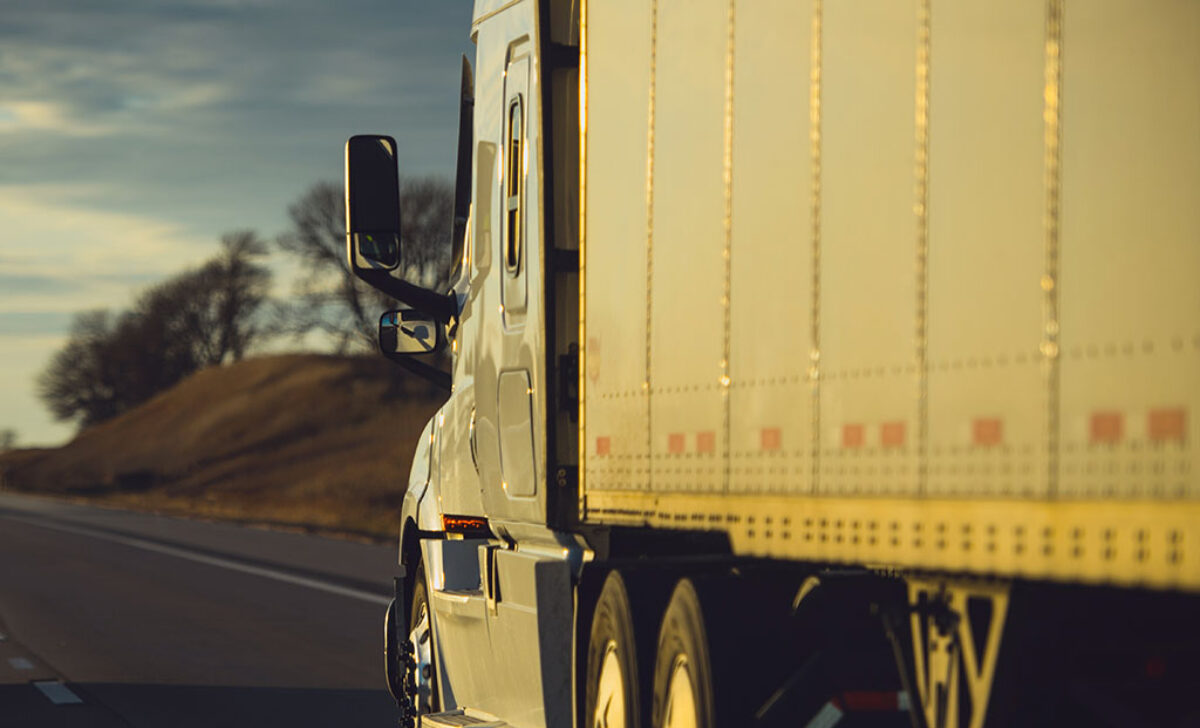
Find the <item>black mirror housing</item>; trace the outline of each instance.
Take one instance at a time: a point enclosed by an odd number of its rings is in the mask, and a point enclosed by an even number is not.
[[[347,140],[345,154],[345,196],[347,243],[349,262],[354,273],[396,270],[400,263],[400,217],[397,146],[393,137],[382,135],[356,135]]]
[[[459,313],[453,296],[436,293],[407,282],[392,274],[399,268],[401,259],[401,228],[397,147],[394,138],[384,135],[354,135],[347,141],[345,151],[345,194],[347,251],[350,268],[356,277],[388,295],[410,305],[417,307],[443,323],[449,322]]]

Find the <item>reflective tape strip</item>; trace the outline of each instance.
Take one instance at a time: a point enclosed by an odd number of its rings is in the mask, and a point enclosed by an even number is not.
[[[76,704],[80,704],[83,702],[81,698],[73,692],[65,685],[58,681],[36,681],[32,684],[40,691],[55,705]]]
[[[806,724],[805,728],[831,728],[837,724],[841,719],[844,713],[831,701],[824,705],[820,711]]]
[[[841,694],[838,699],[839,704],[848,712],[895,712],[899,710],[899,696],[905,693],[893,691],[846,691]]]

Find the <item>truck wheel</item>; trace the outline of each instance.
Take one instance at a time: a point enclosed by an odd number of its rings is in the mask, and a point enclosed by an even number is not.
[[[641,722],[640,698],[638,686],[637,651],[632,610],[624,581],[618,572],[614,571],[608,575],[595,608],[588,648],[585,725],[589,728],[640,728]]]
[[[653,728],[716,728],[713,692],[712,668],[700,599],[691,580],[683,578],[677,586],[665,611],[659,636],[654,675]]]
[[[424,569],[423,564],[418,566],[414,579],[412,604],[409,612],[410,620],[409,638],[414,648],[416,696],[414,701],[419,714],[431,713],[438,709],[440,701],[434,657],[431,616],[428,601]]]

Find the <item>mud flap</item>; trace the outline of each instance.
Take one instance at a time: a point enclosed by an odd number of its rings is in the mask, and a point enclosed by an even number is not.
[[[407,613],[404,566],[400,565],[401,575],[394,577],[394,597],[386,611],[384,629],[384,662],[386,682],[389,692],[397,703],[400,711],[400,725],[408,727],[415,725],[416,711],[412,697],[415,693],[415,678],[413,674],[414,665],[411,646],[406,629],[408,622]]]

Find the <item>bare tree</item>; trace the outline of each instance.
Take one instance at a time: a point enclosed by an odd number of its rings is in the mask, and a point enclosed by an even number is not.
[[[454,198],[452,185],[440,178],[425,177],[421,178],[401,178],[400,193],[402,255],[401,264],[405,279],[428,289],[443,291],[447,285],[450,272],[451,244]]]
[[[18,440],[18,436],[17,431],[11,428],[0,429],[0,453],[14,449]]]
[[[268,253],[267,244],[252,231],[243,230],[224,234],[221,239],[221,250],[215,257],[197,269],[185,271],[149,289],[135,303],[133,313],[142,318],[141,336],[162,336],[164,351],[176,352],[182,368],[189,371],[241,359],[248,347],[269,333],[260,324],[258,314],[269,293],[271,271],[256,260]]]
[[[119,413],[116,376],[116,369],[106,351],[114,331],[113,317],[108,310],[95,310],[75,315],[66,345],[55,354],[45,370],[38,376],[36,384],[39,396],[58,420],[79,419],[83,426],[107,419]]]
[[[288,208],[292,228],[277,239],[279,248],[293,256],[306,271],[297,283],[297,302],[278,311],[279,329],[295,334],[320,331],[333,336],[337,351],[374,348],[378,318],[381,312],[396,305],[392,299],[356,279],[349,268],[346,249],[344,196],[342,185],[331,182],[318,182]],[[400,188],[402,255],[400,267],[407,281],[429,288],[444,288],[448,272],[453,202],[452,186],[441,178],[402,178]]]
[[[76,315],[67,344],[55,354],[37,381],[38,394],[58,420],[78,420],[83,427],[109,419],[151,398],[201,368],[239,359],[251,345],[268,333],[258,322],[258,313],[269,292],[270,271],[255,260],[268,252],[266,245],[254,232],[242,231],[223,235],[220,254],[199,268],[185,271],[149,288],[138,297],[130,310],[115,315],[103,310]]]
[[[237,361],[243,358],[248,348],[270,332],[260,324],[259,312],[269,293],[271,274],[269,268],[256,261],[269,253],[267,243],[251,230],[241,230],[224,234],[221,239],[221,252],[200,270],[198,283],[202,306],[201,316],[206,328],[204,335],[198,338],[198,344],[206,347],[204,363],[210,365],[222,363],[228,359]]]

